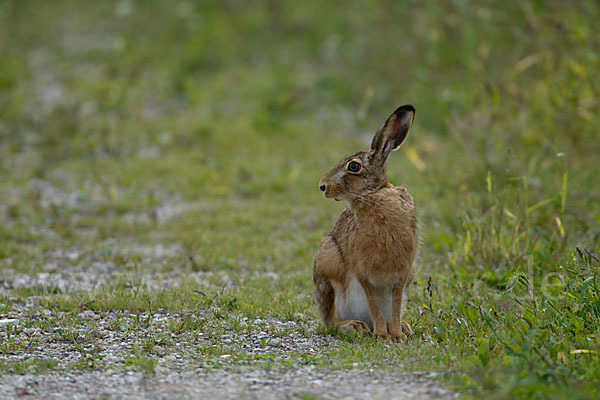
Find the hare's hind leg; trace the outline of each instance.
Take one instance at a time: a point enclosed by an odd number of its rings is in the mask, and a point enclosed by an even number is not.
[[[348,334],[355,332],[364,333],[372,332],[366,322],[355,320],[341,320],[339,313],[339,309],[336,300],[336,293],[331,282],[328,278],[322,276],[314,275],[315,289],[315,298],[319,314],[322,321],[327,327],[337,327],[339,331]]]
[[[343,333],[360,332],[371,333],[370,329],[366,322],[355,320],[341,320],[339,312],[339,298],[343,289],[341,284],[336,284],[337,290],[332,283],[332,279],[339,278],[335,281],[344,281],[345,273],[338,251],[331,239],[328,237],[324,241],[315,258],[313,273],[313,279],[315,286],[314,291],[318,312],[322,322],[329,327],[336,327]]]
[[[366,333],[370,335],[371,331],[369,327],[365,322],[357,320],[345,320],[339,322],[337,326],[339,331],[343,333],[350,334],[355,332],[362,333]]]
[[[314,274],[313,273],[313,278],[315,286],[315,290],[314,290],[317,309],[322,322],[327,326],[336,325],[340,318],[335,306],[335,291],[328,278]]]

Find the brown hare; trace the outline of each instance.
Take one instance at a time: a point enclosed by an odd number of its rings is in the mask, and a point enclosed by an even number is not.
[[[347,201],[348,207],[343,211],[330,233],[323,241],[314,259],[313,277],[315,286],[315,297],[320,317],[325,325],[335,327],[344,332],[372,332],[376,337],[389,338],[395,342],[402,342],[412,331],[409,325],[401,320],[403,293],[415,276],[414,263],[418,246],[417,221],[413,199],[404,187],[396,187],[389,183],[386,173],[386,160],[390,152],[397,150],[406,138],[414,118],[415,110],[412,105],[404,105],[396,109],[374,136],[370,151],[357,153],[342,160],[320,180],[319,186],[326,198]]]

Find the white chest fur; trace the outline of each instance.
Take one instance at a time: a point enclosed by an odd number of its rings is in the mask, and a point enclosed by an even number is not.
[[[334,285],[335,295],[337,300],[338,308],[341,320],[357,320],[366,322],[372,330],[373,325],[366,296],[364,291],[361,285],[356,278],[352,276],[344,294],[341,285]],[[392,314],[392,295],[393,285],[375,286],[375,296],[385,319],[389,322]]]

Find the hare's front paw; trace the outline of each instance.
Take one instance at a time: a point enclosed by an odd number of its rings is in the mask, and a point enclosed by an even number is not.
[[[390,335],[392,342],[397,343],[402,343],[407,337],[404,333],[400,332],[401,333],[393,333]]]
[[[340,323],[338,327],[339,331],[343,333],[350,334],[355,332],[362,333],[370,333],[371,331],[369,327],[365,322],[356,320],[345,320]]]
[[[405,322],[400,322],[400,325],[390,326],[391,341],[395,343],[400,343],[406,340],[407,336],[412,336],[413,332],[410,326]]]
[[[378,338],[387,340],[391,337],[389,333],[388,334],[387,326],[386,329],[376,330],[374,330],[373,334]]]

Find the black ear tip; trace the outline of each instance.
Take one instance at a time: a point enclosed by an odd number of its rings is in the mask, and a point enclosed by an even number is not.
[[[399,106],[394,113],[397,114],[402,114],[408,112],[412,112],[414,115],[415,111],[416,111],[414,106],[410,104],[406,104],[406,105]]]

